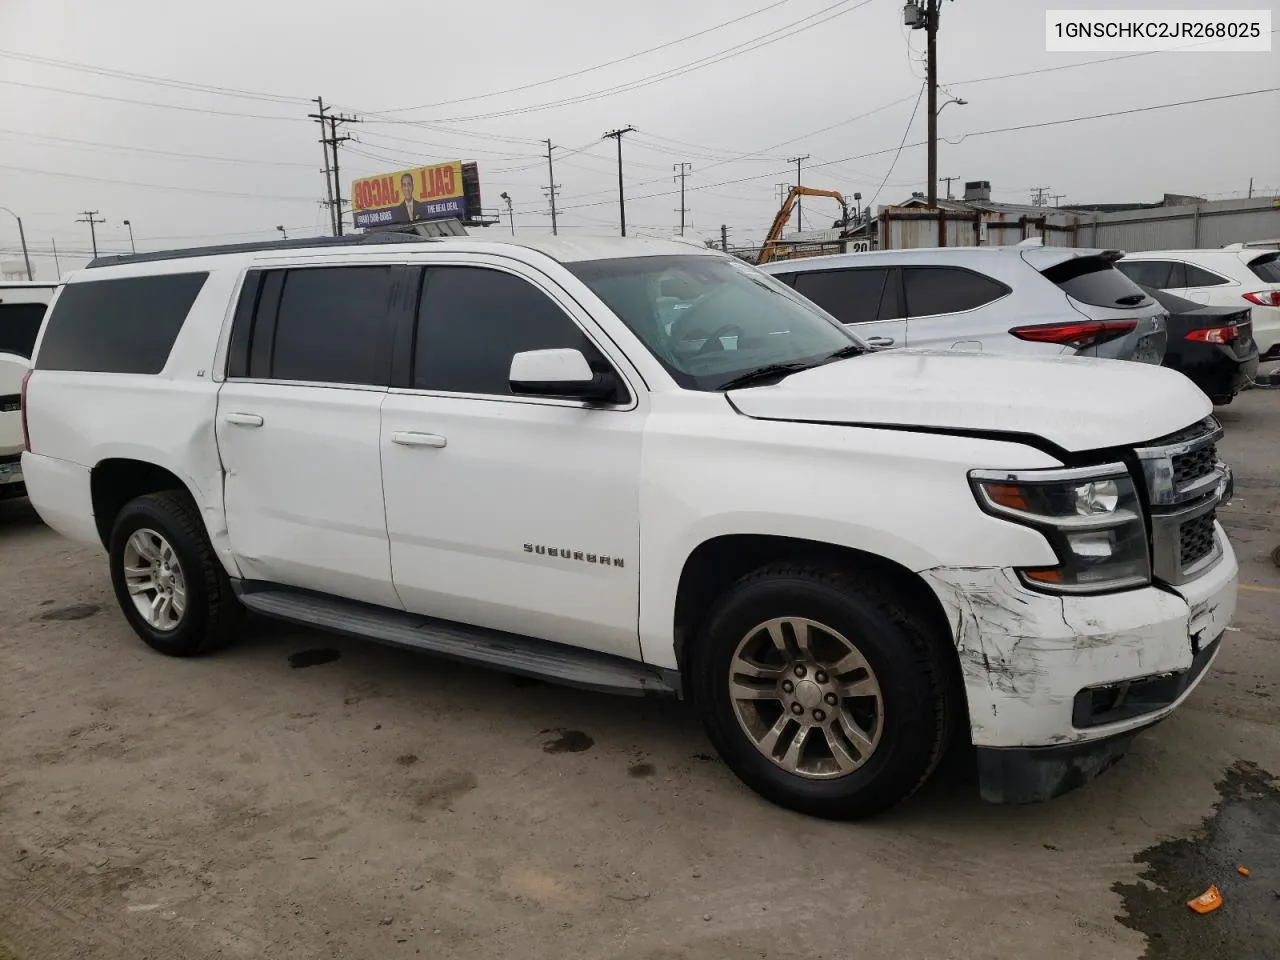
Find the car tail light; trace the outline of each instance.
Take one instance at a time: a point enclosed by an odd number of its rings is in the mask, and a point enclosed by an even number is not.
[[[1136,329],[1137,320],[1107,320],[1103,321],[1085,321],[1073,323],[1038,325],[1014,328],[1009,331],[1011,335],[1027,341],[1055,343],[1078,349],[1083,349],[1116,339]]]
[[[1237,339],[1239,332],[1236,326],[1221,326],[1192,330],[1185,335],[1186,340],[1220,345],[1229,343]]]
[[[1243,294],[1244,298],[1252,303],[1260,306],[1273,307],[1280,307],[1280,290],[1267,290],[1265,291],[1253,292]]]
[[[20,390],[20,417],[24,451],[31,452],[31,447],[28,422],[28,384],[33,370],[28,369],[22,378]]]

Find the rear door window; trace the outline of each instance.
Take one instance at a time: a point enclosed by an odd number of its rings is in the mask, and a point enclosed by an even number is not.
[[[911,318],[962,312],[977,308],[1001,298],[1011,292],[1009,287],[989,277],[965,269],[949,267],[921,267],[909,266],[903,268],[907,316]]]
[[[859,268],[843,270],[800,273],[795,276],[794,288],[799,293],[815,303],[845,324],[871,322],[878,319],[889,272],[887,268]]]
[[[1115,267],[1110,259],[1096,256],[1072,257],[1044,270],[1042,274],[1066,293],[1069,297],[1087,305],[1122,308],[1130,308],[1149,305],[1153,302],[1145,292]]]
[[[0,302],[0,353],[16,354],[26,359],[30,358],[46,309],[46,305],[37,303],[21,303],[7,304]]]
[[[285,274],[276,317],[269,375],[271,379],[355,385],[386,386],[390,383],[389,351],[392,274],[391,266],[342,266],[288,270]]]
[[[208,277],[207,271],[70,283],[63,290],[52,310],[35,364],[37,369],[140,374],[158,374],[164,367],[190,309]]]
[[[1280,252],[1264,255],[1251,261],[1248,265],[1250,270],[1263,282],[1280,284]]]

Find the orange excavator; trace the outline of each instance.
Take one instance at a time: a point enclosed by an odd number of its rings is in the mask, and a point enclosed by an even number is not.
[[[763,264],[775,258],[780,238],[798,198],[803,196],[832,198],[838,202],[842,210],[841,223],[847,224],[849,220],[848,206],[843,196],[838,192],[802,186],[793,186],[790,190],[778,212],[763,243],[760,257],[758,263]]]

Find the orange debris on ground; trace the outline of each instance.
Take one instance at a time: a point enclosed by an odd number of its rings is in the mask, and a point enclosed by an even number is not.
[[[1250,876],[1250,871],[1248,867],[1242,866],[1238,866],[1237,871],[1241,876],[1248,877]]]
[[[1223,896],[1216,885],[1211,885],[1205,892],[1187,902],[1188,907],[1198,913],[1203,914],[1211,912],[1223,906]]]

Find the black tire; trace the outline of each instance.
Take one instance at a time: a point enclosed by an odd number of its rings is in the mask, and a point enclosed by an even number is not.
[[[184,657],[200,654],[224,645],[235,639],[243,619],[243,609],[232,592],[229,578],[214,552],[198,510],[188,493],[177,491],[164,491],[139,497],[126,504],[115,518],[109,545],[109,564],[112,583],[121,610],[134,631],[151,647],[166,655]],[[176,627],[170,630],[159,630],[147,622],[136,607],[127,587],[124,569],[125,546],[134,532],[144,528],[153,530],[169,541],[181,567],[186,587],[186,606]]]
[[[718,600],[703,623],[692,652],[690,688],[710,739],[731,770],[748,786],[767,799],[792,810],[827,819],[850,820],[872,816],[906,799],[927,780],[945,753],[953,715],[939,640],[894,592],[892,585],[857,572],[793,563],[767,566],[741,579]],[[729,682],[729,665],[739,643],[758,625],[778,617],[806,618],[830,627],[854,642],[878,681],[884,703],[880,740],[862,766],[834,779],[813,779],[781,768],[760,751],[738,721]]]

